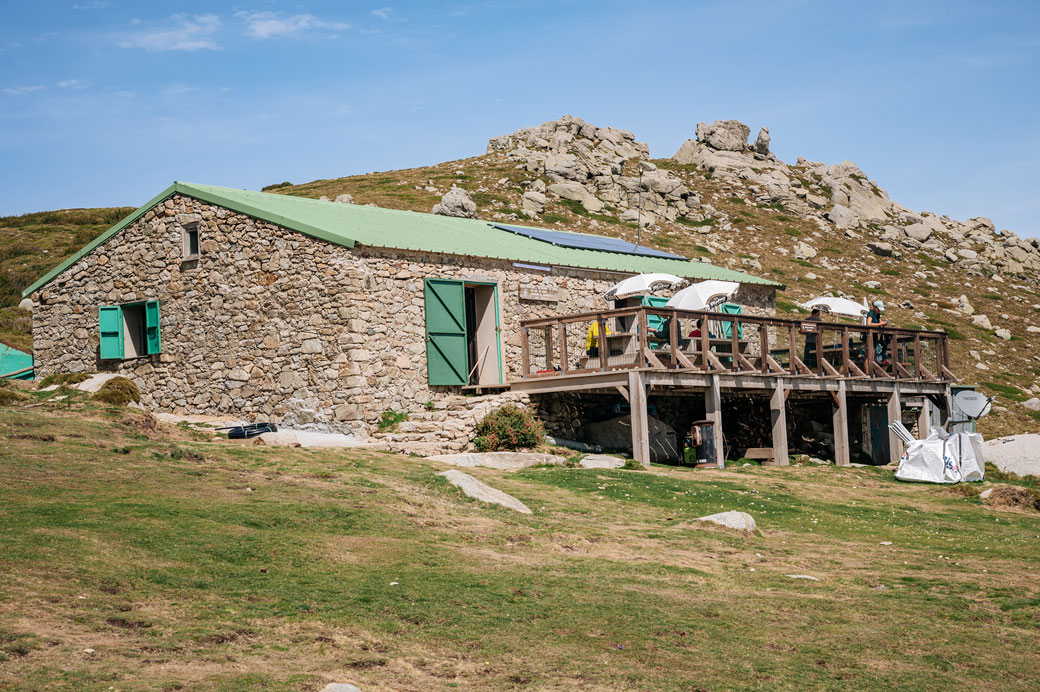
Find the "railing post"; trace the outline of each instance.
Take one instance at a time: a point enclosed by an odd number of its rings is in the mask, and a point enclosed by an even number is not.
[[[645,367],[649,359],[647,355],[648,349],[648,324],[646,311],[646,307],[640,307],[638,313],[637,320],[638,324],[639,352],[639,357],[636,364],[640,367]]]
[[[708,321],[704,316],[699,319],[701,326],[701,333],[700,340],[702,369],[709,372],[711,369],[708,353],[710,350],[710,343]]]
[[[521,345],[522,365],[523,377],[525,378],[530,375],[530,357],[529,334],[529,327],[522,327],[521,332]]]
[[[816,324],[816,339],[815,343],[816,357],[816,369],[817,375],[822,377],[824,373],[823,358],[823,328],[820,324]]]
[[[768,360],[769,354],[769,344],[768,325],[760,322],[759,327],[760,355],[760,369],[763,374],[768,374],[770,371]]]
[[[600,366],[602,370],[606,370],[609,364],[608,355],[609,348],[606,337],[606,323],[601,313],[597,315],[597,328],[598,332],[597,341],[597,347],[599,352],[600,362]]]
[[[842,345],[842,375],[847,377],[851,374],[850,362],[849,331],[847,327],[843,327],[841,333]]]
[[[914,361],[914,377],[918,380],[922,379],[922,373],[920,366],[922,356],[921,353],[921,343],[920,334],[916,334],[914,337],[913,353]]]
[[[796,364],[796,336],[795,327],[792,323],[789,327],[789,363],[792,376],[800,374]]]
[[[874,352],[874,346],[873,331],[868,328],[865,332],[865,372],[868,376],[873,377],[873,371],[876,364]]]
[[[569,357],[566,330],[566,324],[561,320],[557,320],[556,324],[559,337],[560,351],[560,366],[562,374],[566,374],[569,368],[568,363]]]
[[[736,372],[741,371],[741,363],[738,357],[739,355],[739,340],[738,335],[739,329],[739,325],[734,315],[730,316],[734,318],[730,321],[731,333],[731,369]]]
[[[674,370],[679,368],[679,362],[678,358],[679,344],[678,334],[679,328],[679,321],[675,310],[673,309],[670,320],[669,336],[671,356],[671,366]]]

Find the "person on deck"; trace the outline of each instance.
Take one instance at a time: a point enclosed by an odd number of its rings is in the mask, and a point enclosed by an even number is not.
[[[591,358],[599,356],[599,338],[598,321],[592,321],[587,332],[586,343],[586,355]],[[604,336],[610,335],[610,330],[608,325],[604,323]]]
[[[816,327],[812,326],[810,331],[805,331],[805,343],[802,361],[809,368],[814,370],[817,366],[817,342],[818,337]],[[822,321],[821,314],[821,309],[813,306],[810,317],[805,320],[807,322],[818,322]]]
[[[871,309],[866,313],[866,325],[869,327],[883,327],[887,325],[887,321],[882,319],[882,314],[884,310],[884,305],[882,301],[878,300],[873,302]],[[887,347],[890,340],[890,336],[879,334],[876,337],[874,345],[874,358],[876,363],[883,366],[887,365]]]

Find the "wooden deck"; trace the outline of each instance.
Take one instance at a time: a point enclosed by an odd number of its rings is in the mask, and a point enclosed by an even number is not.
[[[866,395],[886,402],[890,421],[901,417],[903,396],[925,397],[947,417],[950,409],[950,384],[957,381],[949,366],[948,338],[946,332],[845,324],[646,307],[636,307],[523,321],[521,326],[522,376],[510,383],[512,389],[532,393],[598,391],[622,394],[632,407],[633,457],[648,464],[649,450],[646,435],[646,397],[650,394],[704,394],[706,415],[721,429],[721,393],[728,390],[757,391],[770,398],[773,458],[787,464],[786,403],[791,392],[814,392],[832,398],[836,462],[842,466],[850,462],[846,395]],[[888,440],[894,460],[901,454],[901,441],[893,433]],[[721,435],[717,435],[717,458],[722,460]],[[881,363],[874,355],[878,343],[883,344]],[[699,323],[699,335],[689,335]]]

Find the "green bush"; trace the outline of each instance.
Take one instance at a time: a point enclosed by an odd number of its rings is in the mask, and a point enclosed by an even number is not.
[[[62,385],[71,385],[83,382],[89,379],[90,375],[83,373],[53,373],[41,379],[38,383],[37,388],[41,389],[55,384]]]
[[[475,429],[476,436],[473,441],[478,451],[485,452],[503,450],[510,450],[534,447],[541,443],[544,437],[544,431],[540,422],[536,420],[530,411],[514,405],[505,405],[487,414]]]
[[[382,413],[379,421],[376,426],[380,432],[386,432],[395,430],[398,424],[408,419],[408,413],[389,410],[387,410]]]
[[[116,377],[105,382],[93,396],[94,400],[104,403],[119,406],[124,406],[131,402],[140,402],[140,393],[138,387],[130,380],[124,377]]]

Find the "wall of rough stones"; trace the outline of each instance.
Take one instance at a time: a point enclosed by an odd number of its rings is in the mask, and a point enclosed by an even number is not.
[[[457,399],[458,387],[428,387],[426,373],[423,278],[431,277],[498,281],[506,377],[518,375],[520,360],[519,320],[604,308],[601,294],[620,277],[615,273],[556,269],[549,273],[517,269],[509,262],[455,256],[338,246],[178,194],[157,206],[33,295],[33,331],[37,375],[55,372],[108,371],[127,375],[140,385],[145,407],[181,412],[258,416],[285,424],[366,435],[385,409],[418,411],[427,403]],[[98,306],[159,299],[163,354],[124,361],[99,360]],[[202,257],[189,263],[181,260],[181,226],[198,222]],[[521,286],[558,290],[559,303],[520,300]],[[766,290],[762,304],[771,303],[771,290]]]

